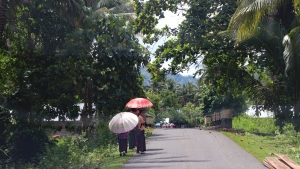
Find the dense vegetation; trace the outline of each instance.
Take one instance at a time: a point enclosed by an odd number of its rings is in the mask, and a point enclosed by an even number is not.
[[[214,94],[229,97],[235,98],[242,94],[246,94],[247,98],[254,104],[264,105],[260,108],[272,111],[275,113],[276,124],[281,128],[287,123],[292,123],[298,132],[300,128],[299,123],[300,102],[299,59],[300,55],[299,48],[300,29],[299,0],[270,0],[258,1],[242,0],[238,1],[232,0],[218,0],[214,1],[200,0],[189,0],[185,1],[177,0],[168,0],[162,1],[150,0],[143,4],[136,0],[136,7],[138,16],[135,27],[136,32],[141,32],[145,35],[144,42],[152,44],[162,36],[173,37],[155,51],[155,61],[150,64],[148,68],[154,79],[159,80],[164,77],[166,72],[176,73],[184,71],[191,65],[199,66],[200,68],[194,75],[201,75],[202,82],[212,87]],[[164,18],[164,10],[169,10],[174,13],[181,12],[186,18],[176,29],[167,27],[161,29],[155,29],[159,18]],[[171,62],[169,68],[163,68],[162,64],[169,61]],[[204,65],[203,70],[200,65]]]
[[[148,97],[155,106],[148,111],[158,121],[170,116],[172,122],[179,124],[199,125],[203,121],[203,117],[226,108],[232,109],[235,117],[246,111],[247,104],[264,105],[256,108],[273,111],[275,115],[274,123],[279,129],[277,134],[285,134],[286,127],[295,128],[295,132],[300,130],[300,83],[299,78],[300,50],[300,27],[299,0],[268,0],[262,1],[236,0],[217,0],[213,1],[201,0],[151,0],[144,2],[137,0],[98,0],[16,1],[0,0],[0,161],[1,165],[10,166],[27,164],[43,168],[57,158],[68,159],[72,167],[98,167],[103,156],[109,156],[114,148],[115,136],[107,128],[107,122],[112,115],[124,110],[124,105],[133,97]],[[42,126],[42,122],[58,117],[60,121],[77,118],[79,115],[83,123],[82,132],[86,134],[77,138],[65,138],[57,142],[50,139]],[[181,11],[186,19],[176,28],[155,29],[159,18],[163,18],[165,9],[175,13]],[[195,83],[180,84],[171,79],[165,78],[167,73],[175,74],[187,70],[192,64],[200,69],[193,75],[202,77]],[[142,35],[145,43],[152,44],[163,36],[172,37],[152,54],[156,59],[150,64],[150,52],[138,42],[137,34]],[[142,86],[144,78],[139,71],[144,65],[151,74],[151,82],[146,86]],[[243,129],[256,132],[259,123],[253,123]],[[163,63],[170,61],[170,68],[162,68]],[[78,103],[84,103],[83,111],[78,108]],[[86,156],[96,161],[82,161]],[[272,124],[271,120],[260,122],[265,123]],[[273,132],[275,128],[269,128],[267,132]],[[60,152],[69,152],[62,157]],[[51,152],[61,155],[50,156]],[[96,144],[94,140],[102,140]]]

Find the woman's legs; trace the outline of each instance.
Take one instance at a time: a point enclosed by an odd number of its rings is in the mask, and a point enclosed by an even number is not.
[[[127,146],[128,144],[127,139],[118,139],[119,147],[120,156],[121,156],[123,155],[121,154],[126,155],[125,153],[127,153]]]
[[[138,137],[137,152],[142,152],[142,154],[145,150],[146,152],[146,146],[145,139],[144,130],[142,130],[139,135]]]

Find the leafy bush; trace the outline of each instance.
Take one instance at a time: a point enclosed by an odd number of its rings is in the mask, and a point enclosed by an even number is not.
[[[84,133],[78,136],[70,136],[59,138],[56,142],[56,146],[46,146],[42,153],[37,157],[35,158],[34,162],[22,161],[18,160],[11,163],[5,168],[14,169],[55,169],[66,169],[64,168],[72,169],[76,169],[80,168],[89,169],[100,168],[103,164],[106,159],[111,158],[116,154],[118,154],[117,135],[109,130],[107,122],[101,121],[100,124],[96,128],[94,132],[88,134]],[[146,128],[145,132],[146,136],[152,135],[152,128]],[[29,134],[27,132],[35,129],[26,129],[19,133],[20,136],[24,134]],[[53,143],[55,140],[47,141]],[[23,145],[20,142],[14,142],[19,144]],[[35,134],[32,138],[36,138]],[[26,138],[25,136],[18,138]],[[13,136],[16,137],[17,135]],[[25,150],[29,151],[28,149]]]
[[[91,136],[91,143],[92,141],[94,145],[98,147],[113,144],[117,144],[117,134],[114,133],[110,131],[108,126],[108,122],[100,122],[100,123],[96,128],[94,135]]]
[[[9,162],[10,161],[16,162],[14,161],[32,162],[37,163],[38,161],[38,156],[43,154],[49,146],[54,146],[54,142],[50,141],[43,129],[33,125],[30,125],[26,123],[19,123],[14,125],[9,128],[8,145],[7,144],[8,148]]]
[[[70,169],[75,168],[73,169],[82,168],[94,168],[100,165],[100,162],[103,157],[104,152],[102,148],[97,148],[90,144],[88,139],[84,134],[77,137],[65,137],[59,140],[56,147],[48,150],[46,154],[42,157],[41,161],[37,167],[38,168],[50,169],[54,168],[59,169],[69,168]]]
[[[153,129],[149,127],[145,128],[145,136],[148,137],[151,135],[152,135]]]
[[[276,136],[274,137],[277,139],[282,140],[286,139],[284,140],[290,140],[295,143],[299,142],[298,141],[298,134],[295,130],[293,124],[289,123],[284,125],[281,132],[280,131],[279,129],[275,131]]]
[[[40,163],[34,166],[33,168],[31,164],[21,165],[23,166],[19,165],[18,168],[47,169],[63,169],[67,168],[70,169],[85,168],[89,169],[99,168],[101,164],[101,162],[104,158],[111,157],[114,153],[118,151],[118,146],[112,143],[116,140],[117,136],[108,129],[107,125],[101,125],[95,130],[96,134],[94,137],[85,133],[76,137],[72,136],[65,137],[58,139],[56,147],[50,148],[47,149],[45,154],[40,157]]]

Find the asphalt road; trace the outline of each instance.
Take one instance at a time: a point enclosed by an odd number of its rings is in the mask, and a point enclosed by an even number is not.
[[[146,140],[146,146],[147,150],[145,154],[135,154],[123,168],[124,169],[197,169],[266,169],[266,167],[246,151],[224,135],[214,130],[201,130],[193,128],[195,129],[156,129],[153,131],[153,135]]]

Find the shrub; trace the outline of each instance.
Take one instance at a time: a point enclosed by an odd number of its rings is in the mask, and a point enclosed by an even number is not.
[[[149,127],[145,128],[145,136],[148,137],[151,135],[152,135],[153,129]]]
[[[43,154],[49,146],[53,146],[54,142],[50,141],[48,137],[42,128],[32,125],[27,124],[29,123],[18,123],[9,128],[8,145],[8,154],[10,158],[9,161],[11,161],[16,162],[14,161],[32,162],[37,163],[38,161],[38,156]]]

